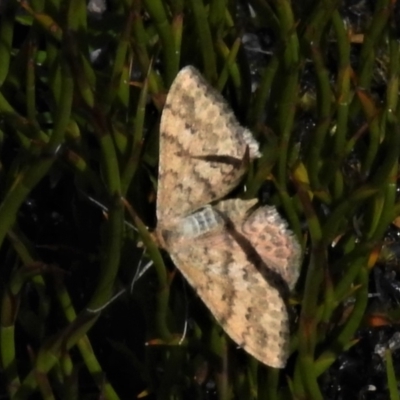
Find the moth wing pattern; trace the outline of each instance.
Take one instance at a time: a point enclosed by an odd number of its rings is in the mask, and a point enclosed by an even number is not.
[[[222,201],[216,204],[216,208],[225,214],[234,224],[237,230],[249,240],[254,249],[260,256],[268,267],[282,277],[288,285],[289,290],[293,290],[299,276],[301,260],[301,248],[297,239],[293,233],[288,227],[287,223],[280,215],[274,206],[262,206],[254,209],[255,204],[255,200],[247,200],[234,199]]]
[[[195,68],[188,66],[180,71],[172,84],[166,100],[160,123],[160,151],[157,199],[157,213],[158,225],[154,236],[161,247],[167,250],[177,267],[192,286],[229,336],[246,351],[264,364],[279,368],[285,367],[289,351],[289,318],[287,306],[288,290],[293,287],[297,279],[300,259],[300,247],[284,221],[273,207],[262,207],[255,209],[257,200],[227,200],[211,205],[235,188],[246,171],[249,162],[260,156],[258,143],[249,131],[240,125],[222,96],[212,88]]]
[[[194,289],[228,335],[247,352],[263,363],[276,368],[281,368],[285,366],[289,351],[289,337],[290,333],[288,312],[283,293],[284,289],[279,282],[274,282],[260,273],[260,269],[224,226],[222,221],[212,229],[195,238],[178,234],[166,242],[169,253],[176,266]]]
[[[173,224],[179,219],[195,211],[200,207],[224,196],[236,186],[246,171],[248,161],[259,157],[258,144],[249,131],[240,125],[221,94],[211,87],[195,68],[188,66],[179,72],[169,90],[160,122],[160,149],[157,203],[157,217],[160,225]]]

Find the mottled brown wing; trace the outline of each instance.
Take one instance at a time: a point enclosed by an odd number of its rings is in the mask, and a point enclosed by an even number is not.
[[[221,95],[210,86],[195,68],[189,66],[181,70],[176,77],[169,91],[161,118],[160,129],[160,151],[157,202],[157,215],[159,226],[172,226],[178,219],[195,211],[200,207],[224,196],[237,185],[246,170],[249,160],[259,157],[258,144],[248,130],[240,126],[234,115]]]
[[[173,235],[166,241],[168,250],[172,259],[177,267],[195,290],[229,336],[247,352],[263,363],[272,367],[281,368],[285,366],[289,350],[289,326],[288,313],[285,301],[285,288],[280,279],[276,279],[276,274],[269,274],[266,268],[259,265],[260,260],[252,254],[252,250],[247,248],[231,235],[222,222],[207,233],[196,237]],[[260,270],[266,273],[261,274]]]
[[[250,242],[254,249],[260,256],[266,265],[272,270],[279,274],[286,282],[290,290],[294,288],[300,272],[301,249],[297,239],[288,227],[287,223],[279,214],[275,207],[271,206],[263,206],[254,210],[254,200],[246,200],[234,199],[219,202],[215,207],[223,213],[234,225],[236,230],[245,236]]]
[[[293,233],[288,229],[287,222],[280,216],[275,207],[269,206],[264,206],[259,208],[248,217],[242,226],[240,230],[250,241],[255,250],[261,257],[269,268],[281,275],[287,284],[292,291],[299,277],[300,270],[301,254],[301,248],[297,239]]]

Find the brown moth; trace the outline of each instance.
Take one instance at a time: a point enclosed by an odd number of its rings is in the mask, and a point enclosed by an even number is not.
[[[163,111],[160,124],[159,169],[157,200],[157,214],[158,224],[164,226],[174,225],[179,219],[214,201],[223,197],[236,187],[246,171],[249,161],[260,157],[259,146],[250,131],[241,126],[220,93],[210,86],[195,68],[188,66],[179,72],[170,88]]]
[[[287,224],[279,215],[274,207],[265,206],[253,210],[256,200],[242,200],[237,199],[218,202],[214,207],[207,207],[181,220],[172,231],[161,232],[165,246],[174,262],[229,336],[247,352],[263,363],[276,368],[284,368],[289,352],[289,320],[287,306],[289,290],[295,283],[298,276],[300,257],[300,247],[294,236],[287,228]]]
[[[256,200],[224,200],[213,205],[209,204],[226,195],[237,185],[245,172],[249,161],[260,156],[257,143],[249,131],[240,126],[223,99],[201,76],[193,67],[187,67],[179,72],[168,94],[160,125],[160,148],[159,181],[157,197],[157,211],[158,223],[155,236],[160,246],[167,250],[175,264],[201,298],[230,337],[247,352],[263,363],[278,368],[284,367],[288,356],[289,332],[289,320],[287,306],[288,292],[295,284],[299,273],[300,247],[294,236],[287,228],[286,222],[280,217],[275,208],[266,206],[255,209]]]

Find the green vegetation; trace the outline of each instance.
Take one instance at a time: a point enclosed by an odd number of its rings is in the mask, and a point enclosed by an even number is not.
[[[376,263],[389,225],[400,213],[396,192],[400,148],[399,99],[400,44],[393,14],[394,1],[378,0],[365,21],[357,44],[341,2],[334,1],[249,0],[253,11],[239,10],[235,1],[129,0],[112,1],[102,18],[89,16],[84,0],[7,1],[2,7],[0,23],[0,271],[1,282],[0,353],[4,384],[10,398],[25,399],[40,391],[42,399],[67,398],[131,399],[150,394],[159,399],[207,398],[201,385],[207,379],[216,382],[217,399],[323,399],[321,379],[339,356],[357,343],[356,333],[367,317],[369,275]],[[284,372],[268,368],[237,352],[193,294],[185,292],[178,275],[163,260],[141,221],[153,225],[159,115],[169,86],[180,67],[192,63],[224,94],[262,145],[263,156],[248,173],[246,197],[255,197],[267,179],[275,185],[272,201],[280,207],[303,246],[305,256],[300,280],[292,299],[299,316],[295,319],[290,363]],[[94,223],[85,238],[39,241],[25,221],[28,201],[53,195],[50,182],[55,178],[59,186],[69,183],[53,201],[60,214],[65,206],[74,211],[70,223],[76,229]],[[139,243],[145,243],[155,267],[135,283],[133,293],[107,304],[120,286],[128,287],[140,258]],[[243,51],[242,32],[259,32],[267,29],[274,41],[269,55]],[[386,353],[387,376],[391,399],[399,398],[391,353]],[[86,210],[97,207],[86,200],[86,194],[103,201],[109,210],[106,218],[95,211],[92,223]],[[79,242],[79,268],[57,262]],[[251,91],[252,72],[257,72],[257,91]],[[93,50],[105,49],[96,61],[90,60]],[[191,317],[189,332],[183,337],[184,321]],[[123,221],[132,222],[141,233],[134,233]],[[45,230],[46,225],[39,219],[35,228]],[[131,204],[130,214],[121,199]]]

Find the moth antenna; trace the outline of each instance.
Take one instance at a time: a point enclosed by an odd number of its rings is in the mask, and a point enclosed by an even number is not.
[[[81,194],[88,200],[99,208],[105,213],[106,217],[108,217],[109,208],[104,204],[98,200],[88,194],[82,190],[80,189],[78,189]],[[125,219],[124,222],[125,225],[136,232],[138,232],[137,228],[131,223]]]

